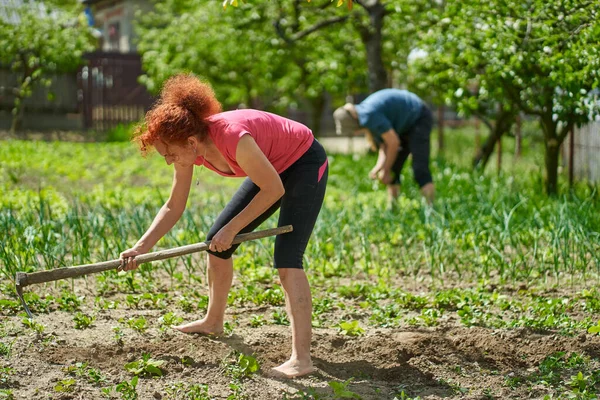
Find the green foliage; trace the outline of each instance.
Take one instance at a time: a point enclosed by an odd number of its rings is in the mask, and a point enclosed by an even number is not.
[[[54,387],[54,391],[61,393],[66,393],[73,392],[75,389],[76,384],[76,380],[71,378],[65,378],[67,379],[60,380]]]
[[[246,4],[248,0],[223,0],[222,4],[224,9],[227,9],[228,6],[238,7],[241,1],[241,3]],[[347,4],[348,9],[351,10],[353,6],[353,0],[329,0],[333,3],[334,1],[336,2],[336,6],[339,7],[343,5],[343,4]],[[310,2],[310,0],[306,1]]]
[[[161,330],[165,330],[165,329],[174,325],[178,325],[182,323],[183,322],[183,318],[178,316],[174,313],[172,312],[168,312],[159,318],[159,323],[161,326]]]
[[[348,389],[348,385],[352,382],[353,378],[351,378],[343,382],[329,381],[328,384],[333,390],[335,399],[344,399],[348,398],[361,399],[362,397],[356,393]]]
[[[138,396],[136,388],[138,383],[138,376],[134,376],[130,381],[124,381],[116,385],[115,390],[119,393],[121,393],[121,398],[124,400],[137,400]]]
[[[351,321],[343,321],[339,323],[339,327],[340,331],[343,335],[352,336],[359,336],[363,334],[364,333],[364,329],[359,325],[359,321],[353,320]]]
[[[188,384],[181,382],[168,385],[166,390],[167,394],[167,399],[180,400],[210,400],[211,398],[208,392],[208,385],[204,384]]]
[[[161,377],[163,373],[160,367],[166,362],[163,360],[156,360],[152,359],[150,354],[144,352],[141,359],[126,364],[124,367],[127,371],[137,376],[139,375],[146,376],[154,376]]]
[[[77,311],[79,310],[83,300],[85,296],[77,296],[73,293],[67,291],[63,291],[61,296],[58,300],[59,305],[59,309],[70,312]]]
[[[79,312],[73,317],[73,321],[75,322],[75,329],[83,329],[90,328],[93,324],[96,319],[96,317],[87,315],[80,312]]]
[[[12,390],[8,389],[0,389],[0,400],[14,400],[15,398],[13,393]]]
[[[96,369],[89,367],[87,363],[78,362],[73,365],[68,366],[63,369],[63,371],[72,376],[79,377],[84,377],[89,382],[95,385],[106,383],[107,379]]]
[[[130,124],[131,125],[119,124],[113,128],[108,131],[105,140],[108,142],[128,142],[132,139],[133,129],[134,125]]]
[[[141,317],[135,318],[131,317],[126,320],[122,318],[118,320],[120,321],[118,322],[125,323],[132,329],[141,334],[143,334],[147,331],[148,327],[147,321],[145,317],[143,316],[139,316]]]
[[[120,327],[116,326],[114,327],[112,327],[112,329],[114,333],[114,339],[116,342],[118,346],[123,346],[123,341],[124,333]]]
[[[137,30],[141,39],[138,47],[142,53],[145,72],[142,81],[151,91],[157,92],[168,77],[178,72],[193,71],[212,83],[220,100],[229,108],[241,104],[255,108],[261,106],[271,111],[283,112],[286,108],[299,106],[299,98],[305,97],[316,103],[322,102],[324,90],[340,98],[346,95],[348,84],[363,90],[365,73],[364,54],[359,36],[343,23],[306,33],[320,22],[337,17],[341,22],[347,15],[344,11],[324,10],[311,4],[301,4],[282,1],[242,5],[234,12],[224,12],[210,2],[204,3],[171,0],[155,3],[155,12],[137,16]]]
[[[9,387],[12,383],[11,376],[14,372],[13,368],[9,367],[0,367],[0,386],[3,387]]]
[[[594,326],[589,327],[588,332],[589,333],[593,334],[596,333],[600,335],[600,321],[598,321],[598,323]]]
[[[549,194],[557,191],[558,148],[572,127],[594,119],[600,110],[589,92],[600,84],[600,49],[597,45],[600,39],[599,9],[586,0],[569,1],[565,0],[549,2],[543,0],[519,1],[452,0],[445,2],[431,29],[424,33],[418,47],[428,55],[415,62],[415,83],[424,92],[432,90],[448,104],[457,107],[462,113],[483,116],[492,112],[499,119],[498,109],[503,109],[514,116],[516,110],[539,118],[544,132],[546,147],[547,188]]]
[[[232,378],[239,381],[248,378],[254,374],[257,373],[260,368],[259,364],[255,357],[241,353],[233,352],[232,354],[235,358],[232,360],[228,360],[229,356],[223,361],[223,366],[226,373]]]
[[[17,129],[22,115],[23,100],[31,95],[36,85],[41,84],[48,86],[50,82],[50,75],[55,73],[73,71],[83,62],[82,54],[93,49],[91,32],[79,6],[67,7],[60,9],[48,7],[45,15],[41,15],[39,7],[26,4],[15,6],[10,10],[10,14],[18,19],[18,23],[0,20],[0,63],[18,74],[18,84],[14,87],[1,88],[15,99],[13,113],[17,122],[13,122],[13,129]]]
[[[255,328],[266,324],[267,322],[264,317],[263,315],[252,315],[250,321],[250,326],[251,326]]]
[[[0,342],[0,356],[6,357],[9,358],[12,350],[12,347],[14,343],[14,341],[10,343],[8,343]]]
[[[23,318],[21,321],[23,325],[35,332],[38,336],[42,334],[45,330],[45,326],[42,324],[37,322],[31,318]]]

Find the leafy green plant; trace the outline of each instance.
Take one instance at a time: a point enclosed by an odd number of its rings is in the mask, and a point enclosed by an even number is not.
[[[145,333],[147,331],[148,327],[146,318],[143,316],[136,318],[131,317],[126,320],[122,319],[119,319],[119,322],[124,322],[132,329],[141,334]]]
[[[44,331],[45,327],[43,324],[39,323],[34,320],[30,318],[23,318],[21,321],[23,325],[35,332],[39,337]]]
[[[600,335],[600,319],[597,324],[597,325],[592,326],[588,329],[588,333],[592,334],[596,333]]]
[[[352,382],[353,378],[351,378],[343,382],[333,381],[329,381],[328,384],[333,390],[333,394],[335,399],[341,399],[348,398],[361,399],[362,397],[358,394],[348,389],[349,384]]]
[[[73,365],[68,366],[63,369],[63,371],[70,375],[78,377],[84,377],[89,382],[95,385],[99,385],[104,383],[108,380],[96,369],[89,367],[87,363],[78,362]]]
[[[9,343],[0,342],[0,356],[9,357],[11,353],[13,344],[14,344],[14,341]]]
[[[365,330],[359,325],[359,321],[355,320],[351,320],[353,321],[344,321],[340,322],[338,326],[340,331],[343,335],[352,336],[359,336],[363,334],[364,334]]]
[[[96,317],[87,315],[80,312],[79,312],[73,317],[73,321],[75,322],[75,329],[83,329],[90,328],[93,324],[96,319]]]
[[[250,377],[253,374],[257,372],[260,368],[259,364],[255,357],[241,353],[234,352],[233,355],[237,357],[231,362],[226,361],[227,359],[223,362],[226,373],[233,378],[239,380]]]
[[[159,318],[159,323],[161,327],[160,329],[164,332],[167,328],[172,326],[175,325],[181,324],[183,322],[183,318],[176,315],[176,314],[172,312],[168,312]]]
[[[75,388],[76,384],[76,380],[71,378],[65,378],[67,379],[60,380],[54,387],[54,391],[62,393],[66,393],[73,392]]]
[[[8,389],[0,389],[0,400],[15,400],[14,394],[13,394],[12,390]]]
[[[163,372],[160,367],[166,362],[163,360],[156,360],[152,359],[150,354],[144,352],[141,359],[125,364],[124,368],[129,372],[137,376],[139,375],[146,376],[157,376],[159,377],[163,375]]]
[[[13,373],[13,368],[9,367],[0,367],[0,386],[5,387],[9,387],[11,384],[11,376]]]
[[[265,320],[263,315],[252,315],[250,319],[250,326],[255,328],[266,324],[268,322]]]
[[[85,297],[83,296],[77,296],[73,293],[65,291],[63,291],[60,298],[58,299],[59,309],[70,312],[78,311]]]
[[[120,327],[116,326],[115,325],[112,329],[114,333],[114,339],[116,342],[118,346],[123,346],[123,341],[124,333]]]
[[[138,382],[138,376],[136,375],[129,381],[124,381],[117,384],[115,389],[117,393],[121,393],[121,398],[124,400],[138,400],[138,394],[136,389]]]
[[[283,311],[274,311],[272,314],[271,319],[272,323],[279,325],[289,325],[290,323],[286,313]]]
[[[180,382],[181,383],[174,383],[167,386],[166,390],[168,399],[179,400],[210,400],[211,398],[208,392],[208,385],[204,384],[188,384]]]

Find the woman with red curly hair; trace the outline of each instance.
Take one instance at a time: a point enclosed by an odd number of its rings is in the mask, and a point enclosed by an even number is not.
[[[232,245],[233,236],[254,230],[280,207],[279,226],[293,224],[293,232],[275,237],[274,261],[285,293],[286,307],[292,330],[292,353],[288,361],[273,369],[276,375],[287,377],[301,376],[313,371],[310,353],[312,302],[309,284],[303,268],[303,255],[323,202],[328,174],[326,153],[307,127],[294,121],[266,112],[251,109],[223,112],[210,86],[190,75],[180,75],[170,78],[163,87],[159,102],[146,114],[146,124],[136,137],[143,152],[153,146],[169,165],[174,165],[174,178],[170,196],[148,229],[134,247],[121,253],[122,269],[129,270],[137,268],[135,256],[148,252],[177,222],[185,209],[195,165],[202,165],[225,177],[247,177],[210,229],[206,239],[211,240],[208,253],[208,267],[209,303],[206,317],[175,328],[185,333],[220,334],[223,330],[224,316],[233,275],[232,255],[238,245]]]

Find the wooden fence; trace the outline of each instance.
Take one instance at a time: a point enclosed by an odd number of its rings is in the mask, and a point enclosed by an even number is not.
[[[31,96],[25,100],[25,119],[23,127],[28,130],[76,129],[106,131],[120,124],[128,124],[140,120],[155,100],[137,80],[142,73],[141,60],[138,54],[95,52],[86,55],[86,62],[77,72],[69,74],[55,74],[50,77],[51,85],[47,88],[37,84]],[[6,129],[10,124],[10,112],[14,104],[14,97],[10,88],[17,86],[17,75],[5,69],[0,70],[0,95],[0,128]],[[76,123],[64,124],[68,120]]]

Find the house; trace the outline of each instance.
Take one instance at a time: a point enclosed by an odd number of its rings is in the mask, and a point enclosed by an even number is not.
[[[91,24],[101,32],[101,37],[99,50],[106,52],[131,53],[136,53],[136,48],[135,42],[136,36],[133,21],[138,10],[145,11],[152,9],[152,3],[148,0],[84,0],[83,2],[86,6],[86,13]]]

